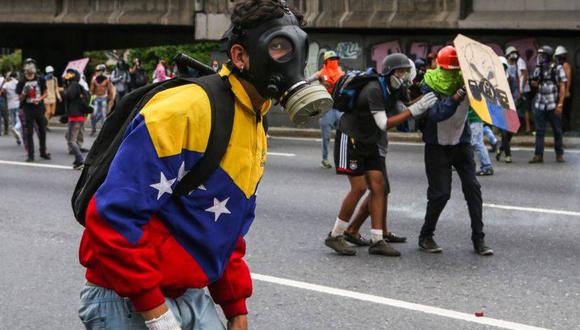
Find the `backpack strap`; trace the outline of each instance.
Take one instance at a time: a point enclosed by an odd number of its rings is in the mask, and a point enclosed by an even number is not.
[[[182,179],[175,188],[173,196],[177,197],[185,195],[205,182],[215,171],[218,167],[227,149],[231,135],[233,126],[235,109],[234,96],[227,76],[221,77],[216,74],[210,75],[198,78],[184,78],[184,79],[199,85],[206,91],[211,105],[211,127],[207,147],[203,156]]]
[[[386,84],[385,77],[384,75],[380,74],[379,74],[377,78],[382,90],[385,104],[387,104],[387,101],[390,94],[389,90]]]

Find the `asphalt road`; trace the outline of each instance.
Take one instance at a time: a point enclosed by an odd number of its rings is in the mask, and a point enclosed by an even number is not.
[[[468,217],[459,182],[455,176],[452,198],[442,216],[436,238],[445,251],[439,255],[430,255],[417,250],[417,239],[426,203],[426,183],[421,145],[391,144],[388,165],[392,189],[389,216],[391,230],[409,237],[409,242],[395,246],[404,254],[401,258],[371,257],[363,247],[355,257],[339,257],[323,245],[324,238],[330,229],[348,185],[346,179],[319,167],[319,145],[316,141],[272,139],[266,174],[259,189],[257,217],[249,234],[247,260],[255,276],[253,297],[249,301],[251,329],[523,329],[525,325],[553,329],[580,329],[580,152],[567,153],[567,164],[555,164],[553,151],[547,152],[544,165],[527,165],[531,150],[515,150],[513,164],[496,163],[496,176],[481,178],[484,196],[484,218],[487,241],[496,253],[494,257],[479,257],[472,252]],[[82,229],[75,221],[70,210],[70,196],[79,172],[67,169],[29,166],[7,162],[22,162],[26,156],[10,137],[1,136],[0,146],[0,329],[80,329],[81,325],[76,314],[84,271],[78,263],[77,249]],[[70,166],[73,157],[67,154],[62,129],[49,133],[49,147],[54,160],[34,163]],[[485,317],[474,317],[476,311],[484,311]],[[366,223],[362,233],[368,235],[369,229]]]

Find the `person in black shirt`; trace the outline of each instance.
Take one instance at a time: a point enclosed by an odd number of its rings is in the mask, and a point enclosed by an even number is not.
[[[21,104],[25,117],[25,127],[28,146],[28,157],[25,161],[30,162],[34,161],[34,143],[33,138],[34,126],[35,122],[38,132],[38,136],[40,147],[40,157],[47,160],[51,159],[50,155],[47,151],[46,144],[46,119],[44,114],[45,110],[43,101],[47,95],[47,89],[45,79],[38,75],[35,61],[29,58],[25,60],[23,66],[24,76],[19,82],[16,88],[16,94],[20,95]]]
[[[344,235],[356,206],[368,187],[370,191],[371,241],[368,253],[387,256],[400,256],[399,252],[393,249],[384,239],[383,234],[385,214],[385,182],[386,168],[383,174],[383,160],[380,155],[378,144],[388,128],[398,125],[412,117],[420,115],[436,102],[434,94],[425,95],[415,103],[398,114],[387,119],[387,111],[394,109],[401,98],[404,83],[410,79],[411,64],[407,56],[400,54],[391,54],[386,57],[383,63],[383,75],[386,79],[383,84],[379,79],[369,82],[361,91],[356,101],[355,110],[342,116],[335,140],[335,164],[337,174],[348,175],[351,188],[344,200],[333,228],[324,243],[341,255],[353,255],[357,252],[346,243]]]

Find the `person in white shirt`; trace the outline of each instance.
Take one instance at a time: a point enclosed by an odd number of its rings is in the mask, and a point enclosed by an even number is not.
[[[1,88],[1,93],[5,95],[7,100],[7,108],[8,110],[10,127],[18,145],[22,144],[21,143],[21,124],[18,113],[20,106],[20,102],[19,97],[15,92],[18,81],[18,74],[15,72],[11,72],[7,77]]]

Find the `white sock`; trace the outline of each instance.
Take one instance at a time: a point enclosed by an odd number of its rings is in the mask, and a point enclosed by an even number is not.
[[[340,218],[337,217],[331,233],[331,237],[336,237],[344,234],[344,233],[348,227],[349,222],[340,219]]]
[[[371,229],[371,239],[372,243],[375,243],[383,239],[383,230],[379,229]]]

